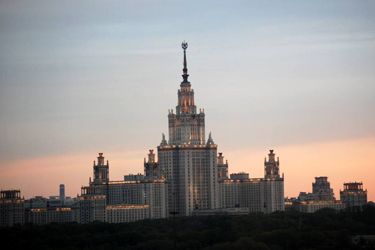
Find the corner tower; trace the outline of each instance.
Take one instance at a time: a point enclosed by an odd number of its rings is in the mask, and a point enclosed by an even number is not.
[[[103,153],[99,153],[99,156],[97,157],[98,161],[97,165],[94,160],[94,164],[93,169],[94,171],[94,184],[105,182],[109,182],[109,165],[108,160],[106,165],[105,163]]]
[[[275,154],[272,152],[275,150],[270,150],[270,153],[268,154],[269,159],[267,162],[265,157],[264,167],[265,165],[265,178],[279,177],[279,159],[278,157],[276,162],[275,158]]]
[[[265,158],[264,167],[265,165],[265,175],[263,181],[263,189],[264,211],[266,213],[270,213],[278,210],[285,211],[284,196],[284,173],[280,177],[279,168],[280,163],[278,157],[276,162],[275,157],[274,150],[270,150],[268,162]]]

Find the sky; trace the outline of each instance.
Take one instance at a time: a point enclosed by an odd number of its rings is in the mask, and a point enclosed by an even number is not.
[[[188,42],[187,57],[190,81],[194,90],[197,108],[204,108],[206,115],[206,134],[212,132],[213,139],[229,163],[229,173],[248,172],[251,177],[262,177],[264,158],[272,148],[280,159],[280,171],[285,174],[285,196],[296,197],[301,191],[311,192],[311,184],[316,176],[327,176],[338,200],[344,182],[361,181],[368,192],[368,200],[375,201],[375,83],[375,2],[370,1],[105,1],[0,1],[0,189],[21,189],[21,194],[27,198],[38,195],[49,196],[58,194],[59,184],[65,183],[67,195],[76,196],[92,175],[92,165],[99,152],[103,152],[110,165],[110,180],[122,180],[125,174],[143,172],[143,159],[151,148],[156,150],[164,133],[168,134],[167,113],[177,105],[177,91],[181,81],[183,53],[180,45],[184,40]]]

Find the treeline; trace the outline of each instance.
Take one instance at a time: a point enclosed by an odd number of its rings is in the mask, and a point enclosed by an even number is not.
[[[206,249],[210,250],[225,249],[375,249],[375,245],[363,242],[356,245],[351,243],[351,236],[360,235],[375,235],[375,207],[367,205],[362,210],[338,212],[330,209],[323,209],[311,214],[302,213],[293,211],[287,212],[276,212],[267,215],[261,214],[253,214],[241,216],[213,216],[176,218],[176,249]],[[156,220],[144,220],[130,223],[112,224],[97,222],[86,224],[54,224],[39,226],[28,225],[0,228],[1,241],[2,249],[62,249],[66,250],[85,249],[91,250],[100,249],[174,249],[174,224],[173,219],[160,219]]]

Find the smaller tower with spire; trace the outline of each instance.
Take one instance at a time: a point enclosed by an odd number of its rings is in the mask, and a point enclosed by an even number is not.
[[[99,183],[105,182],[109,182],[109,164],[107,160],[107,164],[104,164],[105,160],[104,159],[103,153],[99,153],[99,156],[97,157],[98,161],[98,164],[94,163],[96,162],[94,161],[93,171],[94,169],[94,184]]]
[[[264,167],[265,165],[265,178],[268,178],[279,177],[279,161],[278,157],[276,162],[275,159],[275,154],[272,152],[275,150],[270,150],[270,153],[268,154],[269,158],[268,162],[265,157]]]
[[[161,173],[159,170],[159,166],[155,159],[155,157],[154,150],[149,150],[148,158],[147,162],[145,157],[144,162],[144,174],[146,179],[151,180],[160,179],[161,177]]]
[[[160,146],[166,146],[167,144],[167,142],[165,138],[165,134],[163,133],[162,133],[162,140],[160,144]]]
[[[228,161],[226,160],[225,164],[224,161],[224,156],[221,154],[224,154],[220,152],[218,157],[217,158],[218,176],[219,180],[222,179],[228,179]]]

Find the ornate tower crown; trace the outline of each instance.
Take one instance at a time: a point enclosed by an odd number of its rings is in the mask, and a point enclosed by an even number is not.
[[[188,48],[188,43],[185,42],[185,40],[182,44],[182,49],[183,47],[184,51]]]
[[[183,73],[182,78],[183,76],[183,83],[182,81],[181,86],[184,85],[189,85],[190,87],[190,82],[188,80],[188,76],[189,76],[187,72],[188,72],[187,65],[186,54],[186,50],[188,47],[188,43],[186,43],[185,41],[182,43],[182,47],[184,51],[184,56],[183,69]]]

